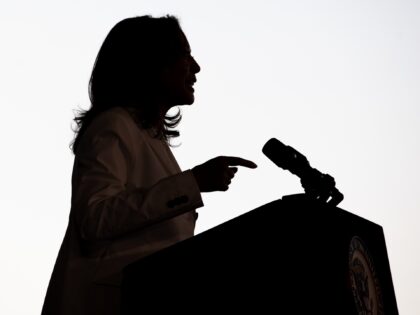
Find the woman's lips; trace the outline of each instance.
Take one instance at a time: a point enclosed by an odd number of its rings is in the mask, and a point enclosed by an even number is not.
[[[190,81],[186,82],[186,85],[187,89],[192,90],[190,91],[194,91],[193,84],[194,86],[195,81]]]

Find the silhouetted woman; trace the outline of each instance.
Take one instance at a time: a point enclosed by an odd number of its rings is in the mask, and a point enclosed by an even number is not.
[[[180,112],[173,117],[166,114],[172,106],[194,103],[194,83],[200,67],[192,56],[189,44],[175,17],[169,16],[158,18],[143,16],[123,20],[114,26],[103,43],[95,62],[89,84],[91,108],[75,118],[78,128],[73,145],[75,157],[72,178],[72,195],[69,222],[50,281],[43,307],[43,314],[118,314],[120,306],[120,291],[121,271],[129,263],[194,235],[195,222],[197,218],[196,209],[203,206],[201,192],[226,191],[237,169],[235,164],[253,168],[255,163],[236,157],[218,157],[187,171],[181,171],[168,145],[170,138],[178,136],[179,132],[172,130],[180,120]]]

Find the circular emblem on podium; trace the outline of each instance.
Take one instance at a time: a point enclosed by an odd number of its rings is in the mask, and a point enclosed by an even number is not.
[[[349,271],[350,283],[356,308],[359,315],[384,315],[383,309],[382,294],[376,274],[373,260],[366,246],[360,237],[354,236],[350,242],[349,253]]]

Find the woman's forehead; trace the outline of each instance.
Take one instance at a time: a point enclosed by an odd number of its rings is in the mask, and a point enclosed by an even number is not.
[[[182,30],[180,31],[181,35],[181,46],[185,49],[189,51],[191,51],[191,49],[187,38],[184,32]]]

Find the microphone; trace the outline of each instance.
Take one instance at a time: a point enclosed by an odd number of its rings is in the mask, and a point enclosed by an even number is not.
[[[324,174],[317,170],[311,167],[306,157],[292,147],[286,145],[275,138],[271,138],[263,147],[262,152],[276,165],[281,168],[289,171],[300,178],[302,186],[305,190],[305,194],[312,198],[320,201],[327,202],[328,205],[337,206],[344,198],[343,194],[335,187],[335,182],[334,178],[327,174]]]

